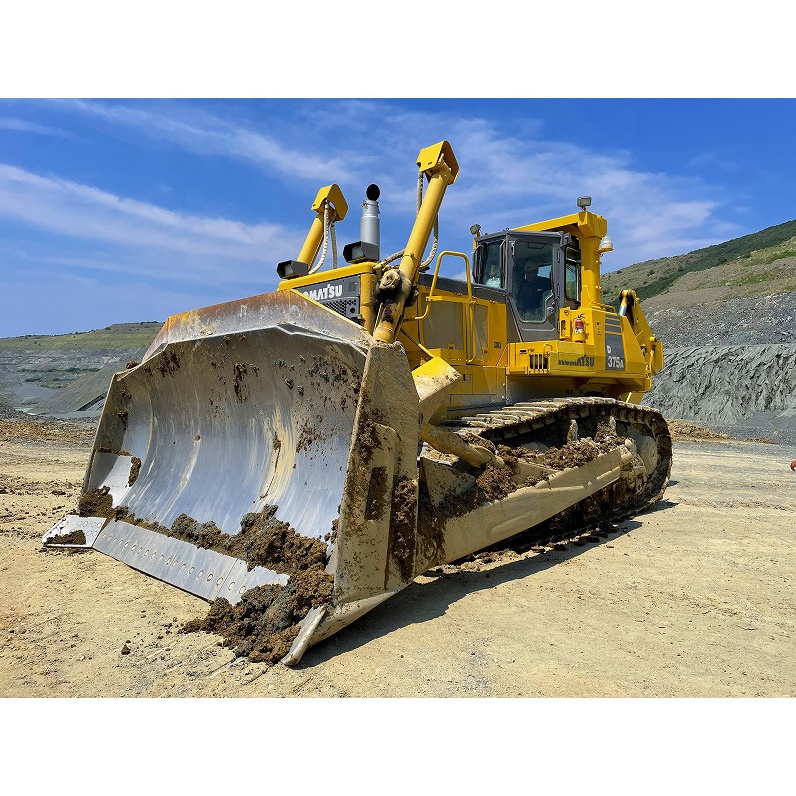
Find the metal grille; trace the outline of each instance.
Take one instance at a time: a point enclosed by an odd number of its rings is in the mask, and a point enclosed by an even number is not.
[[[543,354],[529,354],[529,371],[540,372],[546,372],[549,370],[548,361],[548,356]]]
[[[349,319],[355,317],[359,314],[359,301],[358,297],[344,297],[346,298],[327,300],[320,300],[322,304],[340,315]]]

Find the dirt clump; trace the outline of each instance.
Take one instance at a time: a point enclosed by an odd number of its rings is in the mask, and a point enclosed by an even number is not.
[[[666,421],[673,440],[700,440],[704,439],[711,440],[728,440],[729,436],[704,426],[684,420],[676,419]]]
[[[113,504],[113,499],[110,493],[109,487],[103,486],[90,491],[82,495],[79,499],[77,513],[82,517],[103,517],[108,518],[114,515]]]
[[[544,453],[541,461],[546,466],[559,470],[581,466],[597,458],[601,452],[601,447],[593,439],[586,438],[567,443],[558,449],[551,449]]]
[[[497,452],[497,446],[489,440],[469,430],[465,430],[459,433],[459,435],[467,444],[476,445],[485,448],[495,455]]]
[[[128,479],[128,487],[133,485],[136,481],[139,475],[142,463],[140,458],[136,457],[132,457],[131,462],[131,466],[130,473]]]
[[[582,466],[592,461],[600,455],[622,446],[623,442],[614,431],[606,426],[599,426],[597,432],[593,438],[587,437],[565,443],[559,447],[552,447],[543,452],[520,448],[512,449],[499,445],[498,450],[501,456],[505,457],[513,454],[515,458],[544,466],[554,470],[563,470],[569,468]]]
[[[326,563],[326,545],[322,540],[301,536],[286,522],[278,520],[275,516],[278,506],[268,505],[261,512],[245,514],[241,521],[241,530],[234,535],[223,533],[213,521],[201,523],[186,514],[179,515],[169,527],[137,517],[126,507],[120,507],[110,512],[115,519],[139,526],[189,543],[246,561],[250,570],[259,565],[277,572],[291,575]]]
[[[86,545],[86,538],[84,532],[81,530],[75,530],[69,533],[55,536],[49,538],[44,542],[45,546],[50,545]]]
[[[257,587],[246,591],[240,601],[234,606],[222,597],[212,604],[205,618],[189,622],[179,631],[185,633],[201,631],[221,635],[224,639],[224,646],[232,648],[236,657],[248,657],[251,662],[276,663],[288,653],[300,629],[298,624],[311,608],[320,606],[330,599],[334,578],[316,567],[293,576],[287,586],[273,585]]]
[[[516,472],[517,458],[504,450],[504,446],[500,446],[500,455],[504,463],[492,462],[487,465],[484,470],[476,479],[476,484],[482,495],[482,502],[487,502],[504,498],[517,489]]]
[[[275,515],[278,506],[267,506],[262,512],[245,514],[241,521],[241,531],[234,536],[229,537],[229,553],[247,561],[250,569],[256,566],[261,566],[292,575],[303,570],[326,566],[326,545],[319,539],[301,536],[286,522],[278,520]]]

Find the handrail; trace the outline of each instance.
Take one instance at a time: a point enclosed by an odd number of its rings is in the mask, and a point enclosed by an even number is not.
[[[414,318],[413,320],[420,321],[425,319],[428,315],[430,311],[430,304],[434,301],[447,301],[455,303],[460,303],[459,299],[443,296],[433,296],[437,282],[441,263],[444,256],[451,256],[460,257],[465,260],[468,292],[467,291],[468,302],[472,302],[472,284],[469,259],[466,254],[447,250],[440,253],[437,260],[430,290],[428,295],[424,299],[428,304],[423,314]]]
[[[421,321],[428,317],[432,303],[436,301],[447,301],[453,303],[462,303],[466,304],[464,316],[464,327],[465,364],[471,364],[477,360],[476,341],[476,335],[474,325],[474,305],[476,301],[473,295],[471,269],[469,258],[464,253],[445,250],[438,257],[429,293],[425,298],[427,305],[423,314],[415,317],[413,321]],[[465,268],[467,287],[467,299],[448,296],[435,296],[434,292],[436,287],[442,260],[446,256],[461,257],[465,262]],[[472,349],[471,353],[468,348]]]

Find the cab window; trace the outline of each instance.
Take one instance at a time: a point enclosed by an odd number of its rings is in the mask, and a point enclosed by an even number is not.
[[[501,252],[501,240],[496,240],[483,245],[479,245],[476,251],[476,258],[475,281],[483,285],[496,288],[504,288]]]
[[[579,249],[573,246],[567,246],[565,250],[565,295],[568,300],[579,303],[581,291],[581,254]]]

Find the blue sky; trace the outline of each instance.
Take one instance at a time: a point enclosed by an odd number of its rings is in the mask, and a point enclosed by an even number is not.
[[[796,101],[785,99],[561,99],[393,99],[350,100],[72,100],[12,99],[0,101],[0,267],[2,274],[0,336],[94,329],[116,322],[165,319],[168,314],[274,289],[276,262],[296,256],[313,216],[309,208],[319,187],[337,181],[352,208],[337,230],[339,246],[358,237],[359,206],[370,181],[381,185],[382,254],[404,247],[415,208],[416,158],[419,149],[447,137],[461,166],[459,179],[447,192],[440,218],[442,248],[470,251],[469,225],[478,222],[486,232],[574,212],[577,195],[591,194],[594,211],[607,216],[615,250],[604,261],[609,271],[645,259],[682,253],[796,218],[793,141]]]

